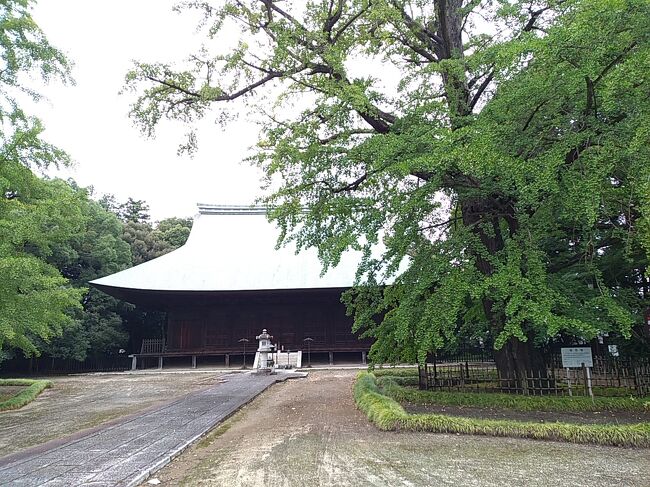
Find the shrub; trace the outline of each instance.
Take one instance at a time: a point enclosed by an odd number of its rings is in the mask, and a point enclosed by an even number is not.
[[[411,377],[418,378],[418,368],[397,368],[391,367],[389,368],[374,369],[372,372],[376,377],[382,377],[386,376],[395,377]]]
[[[393,399],[381,393],[373,374],[364,372],[359,374],[354,390],[354,396],[357,405],[377,427],[383,430],[425,431],[429,432],[467,434],[551,440],[614,446],[650,447],[650,423],[644,423],[620,425],[584,425],[559,423],[541,423],[504,420],[492,420],[455,417],[436,414],[409,414]]]
[[[0,411],[18,409],[31,402],[44,390],[52,386],[52,382],[45,380],[15,379],[0,379],[0,386],[26,386],[26,388],[6,401],[0,402]]]

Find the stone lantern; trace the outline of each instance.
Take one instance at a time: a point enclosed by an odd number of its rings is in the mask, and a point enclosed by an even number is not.
[[[263,329],[262,333],[255,338],[259,341],[259,346],[257,351],[259,352],[259,356],[258,369],[266,370],[270,370],[269,363],[269,354],[272,353],[274,347],[272,346],[271,342],[272,336],[268,334],[267,330]]]

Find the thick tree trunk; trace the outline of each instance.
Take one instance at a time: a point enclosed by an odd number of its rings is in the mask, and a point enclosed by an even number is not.
[[[505,221],[510,237],[517,233],[518,225],[514,212],[514,205],[507,201],[503,201],[498,195],[480,197],[472,196],[464,198],[462,194],[458,197],[464,225],[476,235],[490,257],[504,249],[504,238],[500,223]],[[541,353],[533,347],[532,339],[525,343],[513,337],[495,355],[497,368],[502,377],[509,377],[513,379],[513,386],[526,390],[530,384],[525,379],[526,373],[534,370],[537,374],[542,373],[545,377],[545,370]],[[437,36],[436,55],[439,60],[452,59],[462,62],[464,55],[464,49],[462,35],[463,18],[462,0],[442,0],[435,3],[436,13],[436,23],[435,28]],[[442,69],[442,79],[449,110],[452,130],[462,126],[464,118],[471,114],[470,99],[470,91],[466,78],[456,66],[449,70]],[[493,311],[493,301],[487,297],[482,303],[485,314],[489,322],[491,332],[495,337],[504,329],[505,317],[502,313]],[[485,276],[491,275],[494,271],[492,264],[478,251],[475,255],[477,269]],[[481,191],[477,184],[476,190]]]
[[[501,381],[500,387],[506,392],[522,392],[527,395],[534,388],[538,394],[553,386],[549,381],[543,356],[539,349],[535,348],[531,340],[523,342],[513,337],[507,341],[501,349],[495,351],[495,360]]]
[[[502,381],[501,386],[506,390],[527,392],[532,387],[538,388],[549,387],[544,361],[541,352],[534,347],[532,337],[527,342],[523,342],[512,336],[500,350],[495,351],[495,362]],[[469,198],[462,200],[460,204],[464,225],[470,228],[480,241],[489,255],[494,256],[504,248],[504,239],[499,219],[503,218],[511,235],[515,233],[517,229],[516,219],[510,210],[511,206],[504,203],[496,198]],[[489,322],[491,334],[495,337],[504,329],[505,319],[504,314],[493,310],[494,301],[486,297],[482,303],[484,312]],[[477,251],[476,256],[476,266],[480,273],[486,276],[492,275],[494,271],[493,265]],[[525,379],[532,377],[533,373],[537,380]]]
[[[460,61],[464,58],[464,49],[462,35],[463,17],[462,0],[442,0],[435,3],[436,9],[436,32],[440,41],[436,45],[436,55],[439,60],[456,59]],[[460,119],[470,114],[469,98],[470,93],[466,77],[461,74],[463,70],[456,67],[449,68],[441,71],[443,84],[451,118],[452,127],[457,128],[462,124]]]

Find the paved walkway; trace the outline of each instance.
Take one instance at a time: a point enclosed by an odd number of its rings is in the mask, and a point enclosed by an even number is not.
[[[166,464],[173,458],[217,424],[262,392],[275,382],[304,375],[287,373],[270,376],[239,373],[222,376],[224,382],[205,390],[189,394],[183,398],[153,411],[135,417],[45,450],[37,448],[0,460],[0,485],[25,486],[72,486],[76,485],[101,486],[135,486]]]

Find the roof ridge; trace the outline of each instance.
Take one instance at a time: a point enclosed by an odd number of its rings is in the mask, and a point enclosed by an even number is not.
[[[261,205],[232,205],[210,204],[204,204],[200,203],[196,205],[198,206],[199,214],[226,215],[267,215],[269,207]]]

